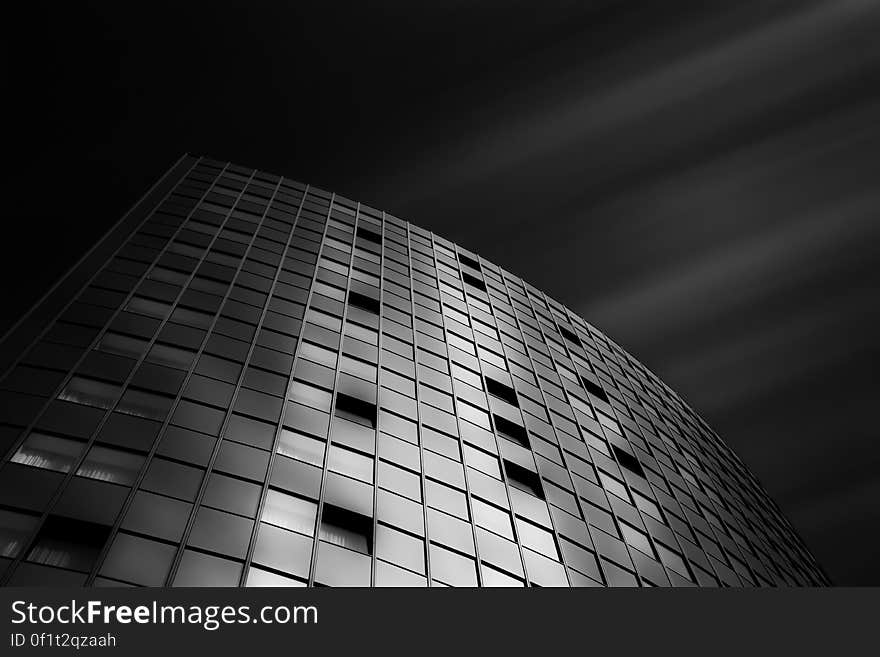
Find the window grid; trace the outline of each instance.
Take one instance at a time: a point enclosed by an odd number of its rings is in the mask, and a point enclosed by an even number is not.
[[[612,340],[556,301],[508,272],[425,230],[343,197],[232,164],[198,158],[165,187],[129,236],[16,358],[0,380],[0,394],[12,401],[0,415],[5,457],[0,462],[0,523],[8,522],[17,542],[0,561],[0,583],[61,582],[94,585],[262,585],[587,585],[757,586],[828,584],[827,577],[755,477],[686,402]],[[311,536],[271,525],[265,544],[296,546],[299,561],[275,564],[260,551],[269,491],[276,503],[315,510]],[[64,473],[37,455],[14,456],[32,433],[78,454]],[[281,440],[300,440],[292,430],[324,433],[319,472],[299,450],[321,442],[298,442],[280,457]],[[535,469],[536,499],[509,481],[515,468]],[[163,565],[148,573],[126,571],[124,556],[145,555]],[[90,391],[61,403],[74,376]],[[343,414],[340,395],[359,401]],[[322,534],[325,513],[336,529]],[[124,311],[134,299],[141,314]]]

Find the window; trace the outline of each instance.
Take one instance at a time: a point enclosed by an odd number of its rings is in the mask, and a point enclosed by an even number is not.
[[[144,461],[144,457],[133,453],[95,445],[91,448],[76,474],[85,477],[129,486],[133,484]]]
[[[488,529],[510,540],[514,540],[511,524],[511,519],[509,513],[492,505],[483,502],[476,498],[472,498],[472,505],[475,522],[478,526]]]
[[[509,484],[533,495],[543,500],[545,497],[539,476],[535,473],[527,469],[508,460],[504,460],[504,470],[507,475]]]
[[[191,366],[194,355],[194,351],[156,342],[149,353],[147,359],[152,362],[180,369],[187,369]]]
[[[367,229],[362,226],[358,226],[356,233],[357,237],[359,237],[370,242],[380,245],[382,244],[382,236],[375,232]]]
[[[320,410],[329,412],[331,403],[331,393],[317,387],[298,381],[294,381],[291,385],[288,395],[289,399],[312,407]]]
[[[86,572],[90,571],[99,552],[108,536],[110,528],[103,525],[57,516],[49,516],[43,525],[27,558],[31,562],[56,567]]]
[[[335,472],[349,476],[367,483],[373,483],[373,476],[374,460],[371,458],[358,453],[335,444],[330,445],[328,459],[328,469]]]
[[[123,309],[130,311],[157,318],[164,319],[171,310],[171,306],[168,304],[138,296],[133,296]]]
[[[261,487],[255,484],[214,472],[210,475],[203,499],[201,504],[221,510],[253,518],[256,514],[260,499]]]
[[[336,399],[335,416],[375,429],[376,425],[376,416],[377,410],[376,405],[358,398],[342,393],[338,393]]]
[[[367,554],[371,554],[372,542],[372,531],[373,523],[372,519],[352,511],[331,505],[325,503],[323,511],[320,529],[320,538],[329,543]]]
[[[179,285],[183,285],[186,281],[188,277],[186,274],[160,266],[156,266],[148,273],[147,278],[160,281]]]
[[[649,540],[645,533],[623,522],[619,523],[621,533],[625,541],[631,546],[652,557],[654,556]]]
[[[101,338],[96,348],[101,351],[136,359],[143,355],[149,343],[145,340],[109,331]]]
[[[78,376],[73,376],[58,396],[59,399],[106,409],[111,408],[120,393],[120,386],[89,378]]]
[[[480,279],[466,272],[462,272],[462,278],[465,283],[481,291],[486,292],[487,289],[485,283]]]
[[[629,497],[626,486],[616,478],[599,469],[598,472],[600,482],[605,489],[607,491],[614,494],[623,499],[629,501]]]
[[[202,506],[197,513],[188,540],[190,546],[242,559],[246,556],[253,528],[253,520]]]
[[[196,587],[204,586],[221,587],[238,586],[243,566],[237,562],[212,556],[188,549],[184,552],[173,586]]]
[[[251,566],[248,571],[246,586],[249,587],[305,587],[306,583],[301,580],[281,575],[259,567]]]
[[[207,313],[186,308],[178,307],[173,313],[170,320],[188,326],[208,329],[212,322],[213,316]]]
[[[184,465],[155,456],[151,461],[145,477],[141,485],[143,489],[189,501],[194,501],[197,495],[204,472],[200,469]],[[190,437],[184,437],[184,440],[196,440]]]
[[[425,570],[425,554],[424,541],[408,534],[394,529],[385,525],[380,524],[377,528],[376,547],[377,557],[397,564],[417,573],[424,574]]]
[[[323,465],[325,446],[325,442],[283,428],[276,448],[276,452],[281,455],[321,467]]]
[[[315,522],[317,511],[317,506],[315,502],[307,500],[270,489],[267,494],[261,516],[261,521],[276,526],[310,536],[314,535]]]
[[[581,343],[577,335],[566,327],[560,325],[559,330],[562,336],[571,343],[578,346],[581,346]]]
[[[517,396],[515,390],[509,386],[489,377],[485,377],[486,389],[488,393],[514,406],[519,407]]]
[[[380,303],[378,300],[361,293],[351,290],[348,294],[348,301],[350,305],[360,308],[376,315],[380,314]]]
[[[170,407],[172,402],[172,398],[137,389],[130,388],[126,392],[120,402],[117,410],[128,414],[155,420],[164,420]]]
[[[558,551],[554,537],[552,533],[531,523],[517,517],[515,520],[521,543],[523,546],[536,551],[550,558],[558,560],[559,556]]]
[[[162,586],[169,570],[176,550],[173,546],[119,532],[101,568],[101,575],[127,582],[149,586]]]
[[[623,450],[615,445],[612,445],[612,449],[620,465],[628,470],[645,479],[645,473],[640,463],[636,457]]]
[[[688,569],[682,557],[678,552],[669,549],[657,542],[657,550],[662,561],[665,566],[689,579],[691,579]]]
[[[67,473],[78,458],[85,445],[83,442],[36,432],[32,432],[11,458],[11,462],[39,468]]]
[[[0,508],[0,558],[14,558],[18,556],[38,521],[38,517],[10,511]]]
[[[581,376],[581,382],[586,391],[603,401],[609,404],[609,399],[603,388],[589,380],[585,377]]]
[[[171,421],[177,425],[215,436],[218,434],[224,420],[225,412],[211,407],[182,400],[178,404]]]
[[[439,582],[455,586],[472,587],[477,586],[476,565],[473,560],[441,547],[432,543],[429,548],[432,577]]]
[[[527,431],[521,426],[494,413],[493,418],[496,430],[498,434],[528,449],[531,449]]]
[[[470,267],[478,271],[481,271],[481,267],[479,262],[473,258],[462,253],[458,253],[458,258],[461,263]]]

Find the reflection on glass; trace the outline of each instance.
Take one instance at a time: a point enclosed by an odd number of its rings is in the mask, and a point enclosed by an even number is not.
[[[329,412],[331,404],[332,394],[324,390],[295,380],[291,385],[288,396],[291,400],[296,401],[323,411]]]
[[[11,462],[39,468],[67,473],[81,453],[85,443],[75,440],[53,436],[37,432],[32,432],[11,458]]]
[[[97,446],[93,446],[77,471],[77,475],[102,481],[126,485],[132,485],[136,479],[137,475],[144,460],[143,456],[128,452]]]
[[[306,582],[298,579],[283,576],[255,566],[251,566],[248,571],[246,586],[249,587],[307,587]]]
[[[333,471],[344,474],[368,483],[373,483],[373,459],[354,452],[336,445],[331,445],[328,458],[328,468]]]
[[[279,492],[271,489],[267,494],[261,517],[261,521],[311,536],[314,532],[314,528],[317,511],[317,505],[313,502]]]
[[[314,439],[286,429],[282,430],[276,450],[278,454],[299,460],[317,466],[323,466],[325,445],[324,441]]]
[[[145,340],[113,332],[107,332],[101,338],[96,348],[101,351],[132,358],[138,358],[145,352],[148,342]]]
[[[150,351],[147,359],[152,362],[180,369],[188,369],[191,365],[194,354],[192,351],[160,343],[156,343]]]
[[[170,311],[171,305],[137,296],[133,296],[126,305],[124,309],[130,311],[161,319],[164,319]]]
[[[0,557],[7,558],[16,558],[23,548],[38,520],[37,517],[0,509]]]
[[[73,376],[58,396],[59,399],[106,409],[111,408],[120,391],[120,386],[93,379],[77,376]]]
[[[167,397],[135,389],[129,389],[122,398],[117,409],[118,411],[141,417],[158,420],[164,420],[171,405],[172,400]]]

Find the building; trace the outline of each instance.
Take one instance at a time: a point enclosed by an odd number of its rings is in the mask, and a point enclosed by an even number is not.
[[[609,338],[544,293],[463,248],[378,210],[325,191],[231,164],[185,155],[147,194],[7,335],[0,346],[0,571],[3,585],[134,585],[577,586],[723,586],[824,585],[828,579],[756,479],[686,403]]]

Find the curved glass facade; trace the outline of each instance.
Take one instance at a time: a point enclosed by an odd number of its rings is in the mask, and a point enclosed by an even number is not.
[[[759,483],[698,415],[667,386],[608,337],[544,293],[472,252],[395,217],[332,193],[243,167],[186,155],[4,340],[0,389],[0,574],[4,585],[191,586],[756,586],[828,584],[827,578]]]

